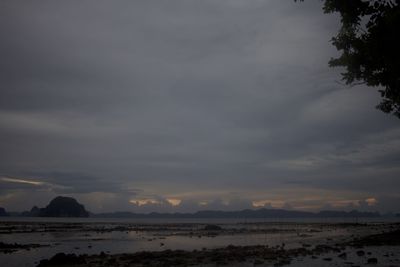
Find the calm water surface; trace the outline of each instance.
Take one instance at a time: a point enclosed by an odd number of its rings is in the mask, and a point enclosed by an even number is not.
[[[334,237],[336,241],[347,238],[352,234],[366,234],[363,229],[350,229],[346,227],[327,227],[328,224],[363,222],[379,225],[383,222],[394,222],[394,219],[381,218],[356,220],[347,218],[321,219],[245,219],[241,218],[235,219],[152,219],[78,218],[43,218],[5,217],[0,219],[0,227],[16,226],[19,230],[11,234],[4,232],[0,235],[0,241],[5,243],[34,244],[46,245],[46,247],[35,248],[28,251],[22,250],[9,254],[0,254],[0,265],[12,267],[20,266],[33,267],[42,259],[48,258],[59,252],[82,254],[97,254],[101,252],[112,253],[131,253],[139,251],[155,251],[169,249],[183,249],[187,250],[222,247],[229,245],[279,245],[285,242],[286,248],[302,246],[305,242],[311,245]],[[209,223],[221,225],[225,230],[234,229],[242,229],[242,232],[224,233],[217,235],[207,235],[202,232],[204,225]],[[117,228],[117,231],[103,231],[103,229]],[[144,230],[131,230],[134,226]],[[30,229],[35,229],[31,233]]]

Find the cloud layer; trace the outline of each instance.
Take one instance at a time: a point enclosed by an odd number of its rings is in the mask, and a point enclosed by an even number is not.
[[[320,1],[305,2],[256,0],[206,1],[185,0],[105,1],[5,1],[0,4],[0,143],[0,205],[12,210],[29,209],[31,203],[45,205],[54,195],[63,194],[76,196],[94,212],[117,210],[148,211],[189,211],[201,209],[236,209],[265,206],[310,209],[354,207],[399,211],[399,189],[400,128],[397,120],[374,109],[380,98],[375,89],[360,86],[351,89],[340,84],[340,70],[327,68],[327,61],[338,54],[328,41],[338,29],[338,17],[322,14]],[[27,193],[32,201],[26,201]]]

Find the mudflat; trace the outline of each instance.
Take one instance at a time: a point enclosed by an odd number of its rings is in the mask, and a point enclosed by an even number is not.
[[[304,266],[400,266],[400,223],[287,223],[275,222],[210,223],[120,223],[16,222],[1,222],[0,227],[1,244],[0,249],[0,260],[10,266],[154,266]],[[14,239],[14,243],[6,242]]]

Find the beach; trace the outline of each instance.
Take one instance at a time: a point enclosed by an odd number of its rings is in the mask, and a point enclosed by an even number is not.
[[[150,222],[122,220],[86,220],[74,221],[67,218],[63,220],[43,221],[1,221],[0,226],[0,261],[11,267],[18,266],[120,266],[296,266],[400,266],[400,224],[396,222],[324,222],[291,221],[211,220],[192,221],[178,220],[169,222],[164,220]]]

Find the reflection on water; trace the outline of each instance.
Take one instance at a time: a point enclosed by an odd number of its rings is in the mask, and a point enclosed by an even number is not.
[[[83,254],[97,254],[101,252],[112,253],[130,253],[140,251],[156,251],[168,249],[200,250],[205,247],[210,248],[224,247],[230,245],[244,246],[249,245],[267,245],[272,246],[285,244],[286,248],[300,247],[305,245],[310,246],[322,241],[326,243],[344,240],[351,235],[357,234],[362,235],[374,228],[352,227],[346,225],[327,223],[310,223],[309,221],[297,219],[297,224],[293,220],[285,222],[280,221],[252,220],[203,219],[199,220],[150,220],[84,219],[36,218],[32,219],[26,218],[18,218],[19,222],[12,218],[7,218],[7,222],[3,220],[0,224],[0,241],[6,243],[51,245],[49,246],[19,251],[9,254],[0,254],[0,262],[6,264],[2,266],[34,266],[42,259],[48,258],[59,252]],[[203,231],[205,223],[212,223],[222,225],[223,231],[217,232]],[[8,231],[13,231],[12,235]],[[331,241],[332,237],[336,239]]]

